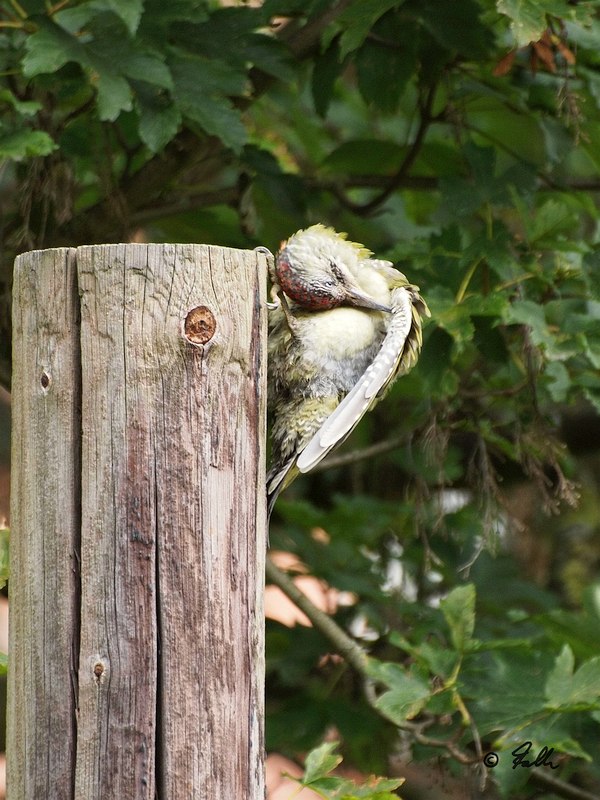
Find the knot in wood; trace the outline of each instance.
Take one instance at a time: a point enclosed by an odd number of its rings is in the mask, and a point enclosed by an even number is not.
[[[211,310],[206,306],[199,306],[190,310],[185,318],[184,327],[184,334],[186,338],[191,344],[198,345],[204,345],[212,338],[216,330],[216,320]]]

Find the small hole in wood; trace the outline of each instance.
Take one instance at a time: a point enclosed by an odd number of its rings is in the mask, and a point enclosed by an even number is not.
[[[185,319],[184,326],[184,335],[189,342],[195,345],[202,345],[207,343],[213,336],[216,330],[217,322],[212,312],[207,306],[198,306],[189,311]]]
[[[102,662],[97,662],[94,666],[93,670],[95,678],[99,682],[105,670],[104,664],[100,663]]]
[[[50,376],[45,372],[43,372],[41,376],[40,382],[42,387],[42,388],[46,389],[49,387],[50,383]]]

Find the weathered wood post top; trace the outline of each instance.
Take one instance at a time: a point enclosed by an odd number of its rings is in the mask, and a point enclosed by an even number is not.
[[[266,326],[266,257],[255,252],[199,245],[127,244],[27,252],[16,260],[13,299],[13,469],[11,553],[8,754],[8,800],[217,800],[262,800],[263,796],[263,595],[265,538],[264,478]]]

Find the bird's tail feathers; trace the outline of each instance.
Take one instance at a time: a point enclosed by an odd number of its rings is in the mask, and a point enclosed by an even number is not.
[[[291,457],[288,461],[283,464],[276,465],[269,470],[266,481],[267,491],[267,519],[269,521],[276,501],[281,491],[291,483],[298,472],[295,466],[295,457]]]

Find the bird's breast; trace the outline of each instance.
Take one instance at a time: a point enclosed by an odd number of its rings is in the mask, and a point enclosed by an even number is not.
[[[298,334],[302,341],[302,350],[305,360],[316,372],[330,376],[338,386],[340,391],[348,391],[372,361],[381,344],[385,331],[385,314],[346,307],[340,307],[319,313],[305,314],[298,319],[299,325]]]
[[[371,346],[374,340],[380,338],[384,326],[382,313],[370,313],[363,310],[347,307],[339,307],[331,310],[304,316],[303,335],[306,346],[315,351],[326,351],[339,358],[347,357],[357,351],[363,350]]]

